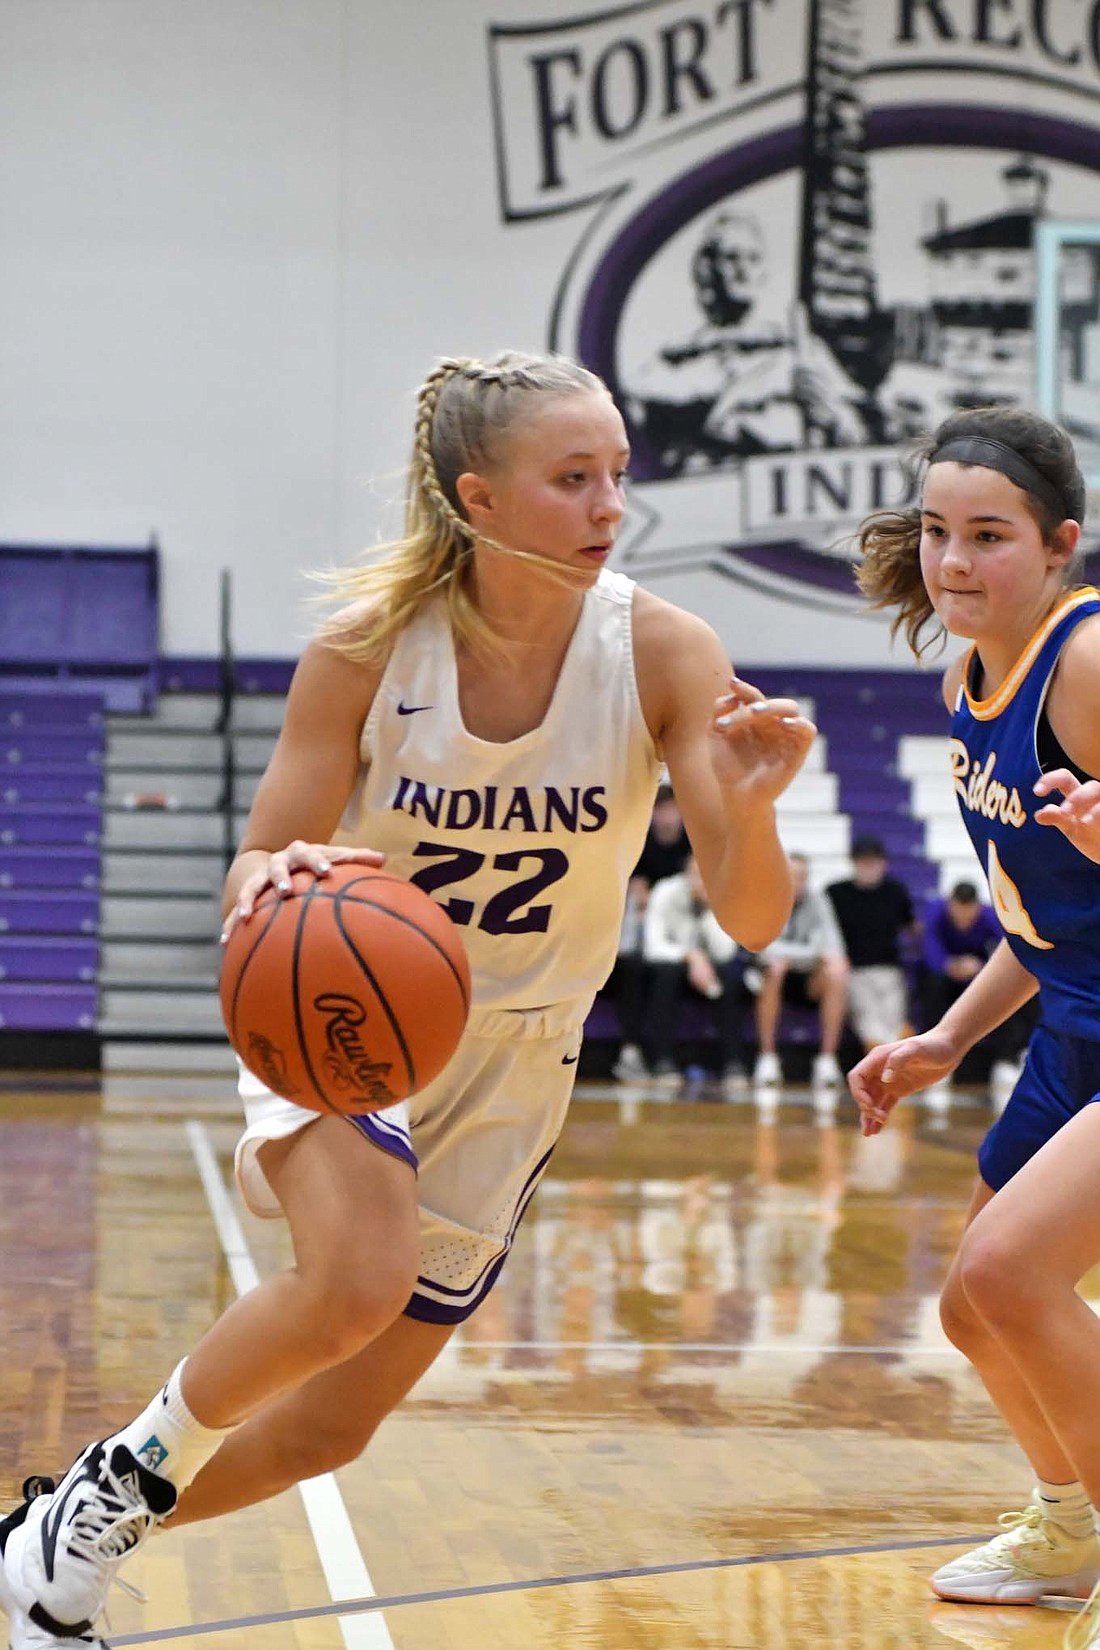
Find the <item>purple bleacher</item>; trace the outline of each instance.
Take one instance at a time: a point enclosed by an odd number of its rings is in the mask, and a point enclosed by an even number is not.
[[[96,985],[27,983],[0,984],[0,1029],[22,1032],[31,1031],[69,1032],[94,1030],[98,1008]]]
[[[17,935],[0,934],[0,981],[12,982],[69,983],[95,984],[99,961],[99,944],[95,936]]]
[[[149,711],[156,703],[159,618],[159,553],[155,543],[141,548],[0,544],[0,682],[31,692],[86,691],[92,683],[103,694],[108,708],[120,711]]]
[[[838,779],[838,808],[850,817],[852,838],[867,834],[882,839],[893,870],[919,896],[938,882],[938,870],[924,858],[924,825],[911,815],[909,782],[897,772],[898,742],[903,735],[947,736],[948,716],[941,696],[940,671],[853,670],[771,666],[745,669],[745,676],[770,695],[813,699],[816,723],[827,742],[828,766]]]
[[[91,728],[69,733],[50,727],[33,727],[16,731],[0,730],[0,772],[32,763],[77,765],[97,770],[102,768],[105,751],[104,730]]]
[[[0,846],[36,846],[51,847],[56,844],[79,845],[95,845],[102,839],[102,812],[98,806],[61,804],[54,805],[8,804],[0,803]]]
[[[818,1010],[783,1004],[777,1038],[781,1045],[816,1046],[820,1035],[820,1021]],[[612,995],[598,994],[584,1026],[585,1040],[616,1042],[621,1040],[622,1032],[616,1003]],[[678,1040],[705,1043],[713,1041],[715,1036],[713,1018],[706,1005],[688,998],[680,1006],[677,1022]],[[745,1004],[744,1030],[746,1045],[755,1046],[756,1039],[751,1004]]]
[[[100,780],[95,771],[86,767],[43,766],[29,764],[23,767],[6,769],[0,765],[0,802],[7,804],[28,804],[57,803],[98,805],[102,795]]]
[[[4,845],[0,865],[0,889],[7,888],[32,890],[42,888],[98,889],[101,882],[101,857],[98,847],[54,845],[45,853],[39,845],[14,847]]]
[[[17,1041],[27,1033],[89,1033],[97,1026],[103,778],[106,740],[105,695],[74,688],[72,681],[36,681],[26,692],[8,670],[45,642],[40,635],[21,650],[10,645],[19,616],[9,612],[8,599],[14,594],[25,625],[36,622],[34,580],[42,570],[41,558],[7,555],[0,546],[0,640],[4,662],[0,691],[0,983],[0,1029]],[[94,563],[88,560],[75,577],[68,567],[69,593],[59,587],[54,593],[71,603],[67,622],[83,623],[97,594],[88,585]],[[76,646],[69,662],[74,668],[113,633],[101,624],[96,636]],[[60,563],[47,561],[46,589],[66,582],[66,568]]]
[[[100,900],[98,890],[69,889],[21,890],[0,888],[0,934],[94,934],[98,931]]]
[[[98,729],[102,748],[104,733],[104,700],[102,695],[76,691],[60,693],[45,685],[40,691],[30,692],[0,688],[0,738],[12,732],[38,729],[71,732],[89,728]]]

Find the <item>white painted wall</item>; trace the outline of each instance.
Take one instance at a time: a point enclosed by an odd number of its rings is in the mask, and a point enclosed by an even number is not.
[[[488,23],[546,20],[539,0],[0,0],[0,540],[139,544],[155,531],[163,548],[163,650],[175,653],[215,651],[218,570],[234,569],[237,648],[248,654],[295,654],[311,625],[302,570],[348,557],[395,525],[416,385],[439,353],[546,346],[549,306],[586,221],[574,214],[505,227],[498,208],[486,34]],[[907,663],[889,650],[882,621],[790,605],[705,575],[670,576],[655,587],[708,613],[739,662]],[[590,0],[557,0],[554,15],[585,17]]]

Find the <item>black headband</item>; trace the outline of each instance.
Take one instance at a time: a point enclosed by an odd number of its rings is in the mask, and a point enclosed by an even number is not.
[[[950,461],[988,468],[1001,473],[1025,491],[1036,497],[1050,509],[1059,523],[1071,515],[1064,498],[1056,486],[1038,471],[1025,457],[1009,446],[993,438],[965,436],[949,439],[932,454],[929,464]]]

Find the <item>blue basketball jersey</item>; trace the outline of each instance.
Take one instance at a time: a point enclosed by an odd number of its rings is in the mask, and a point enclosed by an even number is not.
[[[975,648],[970,651],[951,726],[951,768],[963,821],[987,874],[993,904],[1016,959],[1039,980],[1044,1019],[1056,1031],[1100,1041],[1100,866],[1081,854],[1056,827],[1037,824],[1034,815],[1049,799],[1034,796],[1033,786],[1043,770],[1037,741],[1046,698],[1059,655],[1074,627],[1100,610],[1100,591],[1087,587],[1070,593],[1048,616],[995,694],[979,700],[974,691],[979,662]]]

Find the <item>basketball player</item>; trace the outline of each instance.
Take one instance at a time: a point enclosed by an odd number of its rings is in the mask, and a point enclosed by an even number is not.
[[[445,360],[420,388],[404,538],[379,562],[336,581],[343,605],[299,663],[279,738],[226,884],[227,928],[248,920],[259,893],[303,868],[322,878],[335,861],[380,864],[422,882],[461,923],[473,971],[473,1007],[465,1039],[444,1074],[408,1102],[364,1117],[318,1116],[270,1093],[247,1071],[241,1078],[247,1125],[236,1155],[242,1192],[254,1212],[288,1219],[297,1264],[234,1303],[129,1427],[84,1451],[55,1492],[25,1503],[1,1525],[0,1591],[15,1648],[104,1645],[94,1625],[117,1564],[173,1509],[180,1524],[245,1506],[353,1459],[493,1286],[564,1122],[587,1011],[614,962],[628,880],[644,840],[664,760],[718,921],[749,950],[760,950],[781,930],[792,901],[790,870],[775,830],[774,801],[800,767],[816,732],[792,700],[769,700],[735,676],[711,628],[604,567],[623,517],[627,447],[622,419],[600,379],[568,360],[505,354],[490,362]]]
[[[876,1133],[899,1098],[946,1078],[968,1049],[1039,991],[1042,1015],[1013,1096],[982,1144],[969,1225],[943,1291],[942,1318],[949,1337],[970,1358],[1034,1468],[1037,1484],[1027,1509],[1002,1518],[1003,1533],[937,1571],[931,1585],[940,1597],[975,1602],[1033,1603],[1043,1594],[1085,1595],[1100,1575],[1100,1547],[1092,1511],[1100,1496],[1100,1325],[1074,1288],[1100,1257],[1100,1077],[1100,781],[1100,618],[1100,592],[1075,585],[1086,490],[1067,435],[1034,413],[982,408],[950,416],[926,445],[921,509],[871,518],[863,527],[860,584],[879,606],[892,605],[914,653],[928,645],[927,627],[972,641],[970,649],[946,669],[943,695],[952,715],[949,760],[963,818],[986,873],[1005,937],[984,968],[930,1031],[873,1049],[849,1075],[866,1134]]]

